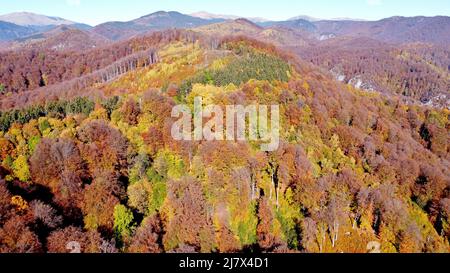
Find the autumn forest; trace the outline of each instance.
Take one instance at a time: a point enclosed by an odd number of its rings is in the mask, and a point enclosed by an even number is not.
[[[40,30],[39,38],[26,36],[2,41],[0,53],[0,253],[66,253],[72,250],[68,244],[76,241],[83,253],[366,253],[373,251],[388,253],[450,253],[450,132],[449,112],[450,78],[449,18],[426,19],[428,24],[442,27],[441,38],[410,18],[393,22],[378,21],[376,32],[370,22],[315,22],[303,20],[258,24],[247,19],[210,21],[176,13],[168,13],[167,25],[152,29],[145,28],[155,19],[162,24],[161,14],[144,17],[133,23],[103,25],[87,29],[73,26],[66,29]],[[258,141],[176,141],[171,134],[171,127],[176,120],[171,114],[174,105],[183,104],[193,107],[195,97],[202,97],[204,103],[218,105],[280,105],[280,146],[275,152],[260,151]],[[404,24],[411,25],[405,30],[397,30]]]

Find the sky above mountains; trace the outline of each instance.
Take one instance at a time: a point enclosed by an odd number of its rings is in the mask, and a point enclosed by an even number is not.
[[[394,16],[432,16],[441,15],[450,16],[450,2],[446,0],[413,1],[409,0],[347,0],[343,1],[329,0],[244,0],[213,0],[129,0],[125,1],[119,0],[41,0],[37,1],[21,0],[0,0],[0,14],[24,11],[62,17],[74,21],[95,25],[108,21],[128,21],[159,10],[176,11],[188,14],[200,11],[206,11],[212,13],[237,15],[244,17],[262,17],[272,20],[283,20],[300,15],[307,15],[312,17],[328,19],[335,18],[351,18],[373,20]]]

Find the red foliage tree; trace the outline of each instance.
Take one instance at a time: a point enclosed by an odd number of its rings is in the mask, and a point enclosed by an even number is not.
[[[102,238],[101,238],[100,234],[95,231],[84,232],[79,228],[71,226],[63,229],[52,232],[47,239],[47,248],[49,253],[69,253],[73,252],[88,253],[100,253],[101,251]]]
[[[274,216],[267,199],[263,198],[259,204],[258,214],[259,222],[257,228],[257,233],[259,246],[264,250],[269,251],[273,250],[273,249],[280,240],[273,235],[271,231],[272,231],[272,225],[274,220]]]
[[[104,231],[111,233],[113,229],[114,221],[114,208],[125,195],[125,191],[124,187],[113,174],[108,174],[104,173],[95,179],[91,184],[87,186],[84,195],[82,210],[85,216],[85,225],[92,229],[99,228]]]
[[[169,181],[168,186],[168,201],[175,213],[166,224],[164,239],[165,245],[174,245],[179,247],[183,245],[188,245],[193,247],[198,251],[211,251],[214,243],[214,236],[211,219],[207,211],[206,202],[200,183],[191,177],[186,177],[179,181]]]
[[[11,198],[11,195],[6,187],[5,182],[4,180],[0,179],[0,226],[10,217],[11,213],[11,206],[10,202]]]
[[[78,132],[78,137],[82,144],[80,145],[83,158],[87,161],[91,175],[95,177],[103,173],[114,173],[118,175],[125,175],[127,172],[127,155],[128,143],[126,138],[118,130],[111,127],[104,121],[99,120],[95,120],[84,125]]]
[[[150,155],[154,156],[160,149],[164,147],[164,138],[163,134],[160,129],[159,129],[155,126],[151,126],[148,131],[142,135],[143,138],[148,147]]]
[[[15,216],[8,220],[0,230],[0,253],[34,253],[42,251],[41,244],[36,234],[26,225],[27,221],[18,216]]]
[[[30,159],[30,168],[33,179],[36,183],[40,184],[49,188],[54,195],[55,201],[64,207],[76,207],[80,205],[82,199],[83,183],[83,179],[87,178],[87,173],[84,162],[80,155],[79,149],[74,141],[69,139],[52,139],[44,138],[37,146],[34,153]]]
[[[138,121],[138,118],[141,112],[140,105],[133,99],[128,99],[123,105],[121,109],[121,111],[123,115],[124,121],[128,123],[130,125],[137,125]]]
[[[136,253],[161,253],[163,250],[160,244],[161,235],[162,231],[160,219],[156,216],[145,218],[141,225],[137,230],[133,238],[130,246],[128,249],[129,252]]]

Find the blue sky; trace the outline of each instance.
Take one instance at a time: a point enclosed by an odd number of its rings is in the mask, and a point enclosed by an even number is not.
[[[264,17],[268,19],[279,20],[299,15],[307,15],[320,18],[328,18],[347,17],[374,20],[397,15],[404,16],[412,16],[421,15],[428,16],[443,15],[450,16],[450,0],[444,0],[320,0],[30,0],[0,0],[0,14],[22,11],[28,11],[53,16],[58,16],[71,20],[94,25],[111,20],[126,21],[160,10],[175,10],[184,13],[190,13],[200,11],[205,11],[213,13],[230,14],[246,17]]]

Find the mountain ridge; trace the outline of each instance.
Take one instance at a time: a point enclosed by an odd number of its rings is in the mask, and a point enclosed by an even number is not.
[[[147,32],[155,31],[174,28],[191,28],[225,21],[222,19],[203,19],[172,11],[167,12],[165,11],[159,11],[142,16],[136,19],[124,22],[108,22],[95,26],[92,31],[96,33],[104,36],[112,40],[120,40],[132,37],[136,35],[143,34]]]
[[[284,21],[268,21],[249,18],[246,19],[265,28],[284,27],[296,30],[307,31],[321,40],[341,36],[361,36],[374,38],[393,43],[427,42],[441,44],[450,44],[450,36],[445,34],[450,32],[450,17],[444,16],[428,17],[424,16],[406,17],[396,16],[374,21],[362,21],[354,19],[330,20],[309,17],[301,15]],[[122,40],[154,31],[176,28],[188,29],[242,18],[234,15],[221,15],[203,12],[188,15],[175,11],[157,11],[132,20],[123,22],[113,21],[102,23],[92,28],[88,25],[78,23],[61,18],[29,13],[14,13],[0,16],[0,21],[6,17],[15,15],[20,17],[14,21],[23,25],[7,26],[3,23],[3,30],[2,41],[8,41],[38,33],[43,33],[49,31],[59,25],[69,24],[83,30],[89,30],[110,40]],[[29,20],[19,19],[27,14],[36,17]],[[28,31],[22,27],[30,28]]]
[[[17,25],[26,26],[43,26],[56,25],[54,26],[61,25],[70,25],[77,24],[76,22],[65,19],[60,17],[50,16],[43,15],[29,12],[15,12],[7,14],[0,15],[0,21],[3,21],[13,23]]]
[[[86,24],[71,21],[60,17],[49,16],[27,12],[17,12],[1,15],[0,16],[0,22],[3,22],[0,26],[0,41],[13,41],[19,39],[26,39],[30,36],[42,34],[49,32],[60,26],[70,26],[82,30],[88,30],[92,27]]]
[[[227,15],[210,13],[205,11],[201,11],[199,12],[188,14],[191,16],[200,18],[205,19],[216,19],[235,20],[240,18],[244,18],[249,20],[255,23],[260,23],[270,21],[268,19],[260,17],[246,17],[234,15]]]
[[[12,40],[35,33],[35,31],[34,30],[27,27],[20,26],[12,23],[1,21],[0,22],[0,41],[8,41]]]

